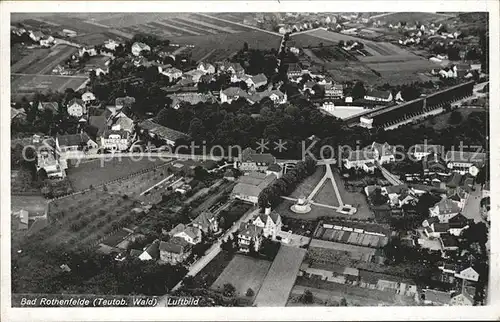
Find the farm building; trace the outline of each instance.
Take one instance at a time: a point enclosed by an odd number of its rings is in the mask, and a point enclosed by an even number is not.
[[[231,196],[232,198],[250,202],[257,205],[259,195],[261,191],[272,183],[276,178],[275,174],[267,175],[263,173],[256,172],[252,172],[239,178],[236,185],[233,189]]]
[[[276,159],[272,154],[268,153],[258,153],[251,148],[247,148],[241,152],[241,156],[239,160],[235,162],[235,168],[239,168],[242,172],[249,171],[266,171],[271,165],[276,163]]]
[[[142,121],[138,125],[138,126],[142,133],[146,133],[153,138],[156,138],[164,141],[171,146],[175,146],[176,141],[180,139],[185,139],[186,141],[190,137],[186,134],[163,126],[156,123],[150,119]]]
[[[151,47],[146,44],[139,42],[135,42],[131,47],[131,51],[134,56],[140,56],[142,51],[151,51]]]

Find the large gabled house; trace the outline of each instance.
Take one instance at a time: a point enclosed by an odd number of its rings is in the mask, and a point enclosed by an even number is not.
[[[241,156],[239,160],[235,162],[235,166],[234,167],[239,169],[244,172],[253,171],[266,171],[271,165],[276,163],[276,158],[272,154],[266,153],[258,153],[251,148],[247,148],[243,150]]]
[[[175,265],[181,263],[188,258],[192,251],[192,245],[184,239],[179,237],[173,237],[166,242],[161,241],[159,246],[160,254],[160,260],[165,263],[170,263],[168,264]]]
[[[193,227],[195,227],[199,229],[206,234],[211,233],[217,233],[220,231],[218,222],[217,218],[214,213],[206,211],[203,211],[202,213],[195,218],[192,222]]]
[[[251,172],[250,174],[244,175],[239,178],[237,183],[234,187],[231,194],[231,198],[237,199],[257,204],[259,195],[263,189],[269,186],[277,177],[273,174],[267,175],[263,173],[257,172]]]
[[[383,144],[375,142],[373,142],[371,146],[371,150],[375,153],[375,157],[381,164],[393,162],[395,161],[395,147],[390,145],[386,142]]]
[[[439,145],[419,144],[417,144],[412,146],[409,150],[409,154],[414,158],[419,161],[426,157],[430,155],[441,155],[442,151],[443,151],[443,147]]]
[[[200,62],[197,67],[198,70],[203,72],[205,74],[214,74],[215,72],[215,66],[209,63]]]
[[[392,101],[393,99],[392,93],[389,91],[369,90],[368,90],[364,96],[364,99],[368,101],[379,102],[388,103]]]
[[[447,223],[450,219],[458,214],[461,210],[459,206],[453,201],[447,198],[444,198],[435,205],[429,209],[430,211],[430,216],[437,217],[441,223]]]
[[[246,223],[241,223],[238,235],[238,247],[240,252],[247,253],[251,251],[252,245],[255,252],[259,251],[262,240],[262,234],[263,228],[259,227],[252,223]]]
[[[242,89],[238,87],[230,87],[228,88],[220,91],[220,97],[221,103],[231,103],[235,100],[239,99],[240,98],[246,98],[250,95]]]
[[[131,53],[135,56],[140,56],[143,52],[147,51],[151,51],[151,47],[148,45],[144,43],[140,42],[135,42],[131,47]]]
[[[347,157],[343,159],[344,165],[347,170],[352,168],[357,169],[362,169],[370,171],[374,169],[376,158],[375,152],[365,149],[367,150],[360,150],[350,151]]]
[[[199,228],[192,226],[188,226],[183,230],[173,235],[173,237],[176,237],[184,239],[187,242],[193,245],[195,245],[201,242],[201,231]]]
[[[156,123],[151,119],[147,119],[138,124],[138,127],[142,133],[149,135],[150,137],[158,139],[163,141],[167,144],[171,146],[175,146],[176,141],[181,139],[188,140],[189,136],[186,134],[175,130],[170,128],[168,128]]]
[[[265,213],[257,216],[253,221],[254,225],[263,229],[263,236],[267,238],[268,237],[274,240],[281,230],[282,226],[281,216],[275,212],[271,212],[271,208],[266,208]]]
[[[475,177],[478,173],[480,168],[482,168],[487,161],[487,157],[486,153],[482,153],[459,151],[448,151],[444,158],[448,168],[455,172],[460,172],[458,173],[464,174],[468,173]]]
[[[67,107],[67,111],[69,115],[76,117],[81,117],[88,112],[87,111],[86,105],[83,100],[76,98],[74,98],[68,102]]]
[[[152,260],[158,260],[160,256],[160,252],[159,247],[160,242],[159,240],[155,240],[155,241],[146,247],[145,248],[143,252],[138,256],[139,259],[143,261]]]
[[[56,136],[56,151],[62,156],[68,153],[82,153],[90,148],[96,148],[98,147],[97,143],[90,139],[90,137],[85,133],[81,133],[77,134],[61,135]]]

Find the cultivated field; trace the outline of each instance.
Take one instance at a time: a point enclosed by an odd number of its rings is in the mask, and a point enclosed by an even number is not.
[[[253,305],[260,306],[285,306],[298,274],[299,269],[305,255],[306,251],[305,249],[287,246],[282,245],[270,268],[261,288],[256,297]]]
[[[77,89],[87,81],[87,77],[81,76],[69,76],[71,77],[52,75],[11,75],[11,94],[14,100],[21,98],[24,96],[30,96],[37,92],[46,92],[50,90],[55,91],[63,91],[67,88]]]
[[[264,260],[242,255],[236,255],[211,287],[213,290],[222,290],[224,284],[229,283],[235,287],[236,291],[236,296],[241,297],[246,297],[246,293],[249,288],[253,290],[254,296],[246,298],[253,300],[259,291],[271,265],[271,261]]]
[[[385,22],[389,24],[396,24],[403,21],[409,24],[413,24],[417,22],[422,23],[427,23],[440,21],[448,19],[457,15],[451,13],[445,14],[426,12],[397,12],[395,13],[390,13],[382,16],[374,18],[375,21]]]
[[[101,160],[86,160],[78,165],[70,166],[67,170],[68,177],[75,191],[83,190],[89,188],[91,185],[95,187],[99,185],[128,175],[136,172],[154,167],[165,163],[166,162],[158,159],[154,160],[149,160],[145,159],[140,161],[135,161],[129,158],[122,158],[121,160],[117,158],[113,158],[112,160],[107,160],[102,167]]]
[[[11,69],[13,73],[38,74],[51,74],[52,69],[59,64],[60,64],[72,55],[78,51],[76,47],[64,45],[57,45],[49,49],[37,49],[30,51],[29,55],[24,57],[13,65]]]

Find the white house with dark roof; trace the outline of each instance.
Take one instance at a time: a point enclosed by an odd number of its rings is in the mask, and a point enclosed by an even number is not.
[[[253,171],[266,171],[271,165],[276,163],[276,158],[272,154],[266,153],[258,153],[251,148],[247,148],[243,150],[241,156],[238,161],[235,162],[235,168],[237,168],[244,172]]]
[[[283,173],[283,167],[276,163],[273,164],[271,164],[265,171],[266,175],[274,174],[278,179],[282,177]]]
[[[453,171],[463,174],[469,173],[470,175],[475,176],[478,174],[480,168],[482,168],[487,161],[487,157],[486,153],[469,152],[461,151],[448,151],[446,154],[444,159],[447,164],[447,167]]]
[[[115,151],[124,151],[128,149],[131,143],[131,137],[130,132],[122,130],[118,127],[120,126],[109,129],[106,129],[100,137],[101,141],[101,146],[106,149],[109,149]]]
[[[87,106],[93,103],[96,99],[95,95],[91,92],[84,92],[86,93],[82,94],[81,99],[85,104]]]
[[[182,77],[183,73],[182,71],[178,69],[173,67],[169,68],[163,68],[160,66],[158,66],[159,72],[160,73],[163,75],[167,76],[169,79],[169,81],[174,81],[172,80],[178,79]]]
[[[264,237],[271,237],[274,241],[281,230],[282,226],[281,216],[277,213],[271,211],[271,208],[266,208],[265,213],[259,215],[253,220],[253,224],[263,229],[263,233]]]
[[[246,92],[242,89],[238,87],[231,87],[220,91],[220,97],[221,103],[226,103],[226,102],[230,104],[231,102],[240,98],[240,97],[245,98],[249,97],[248,96],[247,92]]]
[[[192,245],[195,245],[201,242],[201,230],[198,228],[193,226],[189,226],[184,229],[184,230],[177,233],[172,236],[182,238]]]
[[[387,103],[392,101],[393,99],[392,93],[389,91],[369,90],[368,90],[364,96],[364,99],[368,101],[378,102],[382,102]]]
[[[355,150],[353,151],[349,151],[349,153],[348,157],[343,159],[345,168],[348,169],[354,168],[357,169],[362,169],[365,165],[370,163],[374,165],[375,164],[376,156],[374,152],[369,150]]]
[[[62,157],[68,154],[82,154],[86,149],[93,148],[98,148],[98,144],[92,140],[90,138],[86,133],[81,133],[77,134],[61,135],[56,136],[56,150]]]
[[[456,272],[454,276],[463,280],[466,280],[474,282],[478,282],[479,278],[480,277],[478,272],[471,266],[470,266]]]
[[[340,84],[325,84],[324,87],[325,93],[325,97],[331,98],[334,99],[342,99],[344,96],[343,90],[344,90],[342,85]]]
[[[81,117],[85,114],[87,113],[86,105],[83,100],[76,98],[74,98],[68,102],[67,107],[68,114],[75,117]]]

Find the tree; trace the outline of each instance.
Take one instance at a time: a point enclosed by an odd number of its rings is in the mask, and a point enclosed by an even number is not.
[[[305,290],[302,296],[302,302],[306,304],[312,304],[314,302],[314,298],[313,293],[309,290]]]
[[[372,202],[375,206],[380,206],[386,204],[388,200],[388,197],[382,194],[381,188],[379,187],[377,187],[374,191],[370,197]]]
[[[246,42],[244,42],[243,49],[244,52],[247,52],[249,49],[248,43]]]
[[[357,81],[352,89],[351,97],[352,95],[353,99],[360,99],[364,97],[366,93],[366,91],[363,82],[359,81],[358,82]]]
[[[246,296],[248,297],[252,297],[256,294],[255,293],[251,288],[248,288],[246,292]]]
[[[229,297],[233,297],[235,293],[236,290],[234,286],[230,283],[225,283],[223,286],[223,295]]]
[[[451,112],[449,119],[449,123],[454,125],[458,124],[462,122],[463,118],[462,113],[461,115],[460,111],[455,110]]]
[[[344,307],[348,306],[347,300],[344,298],[342,298],[340,302],[340,306],[344,306]]]

